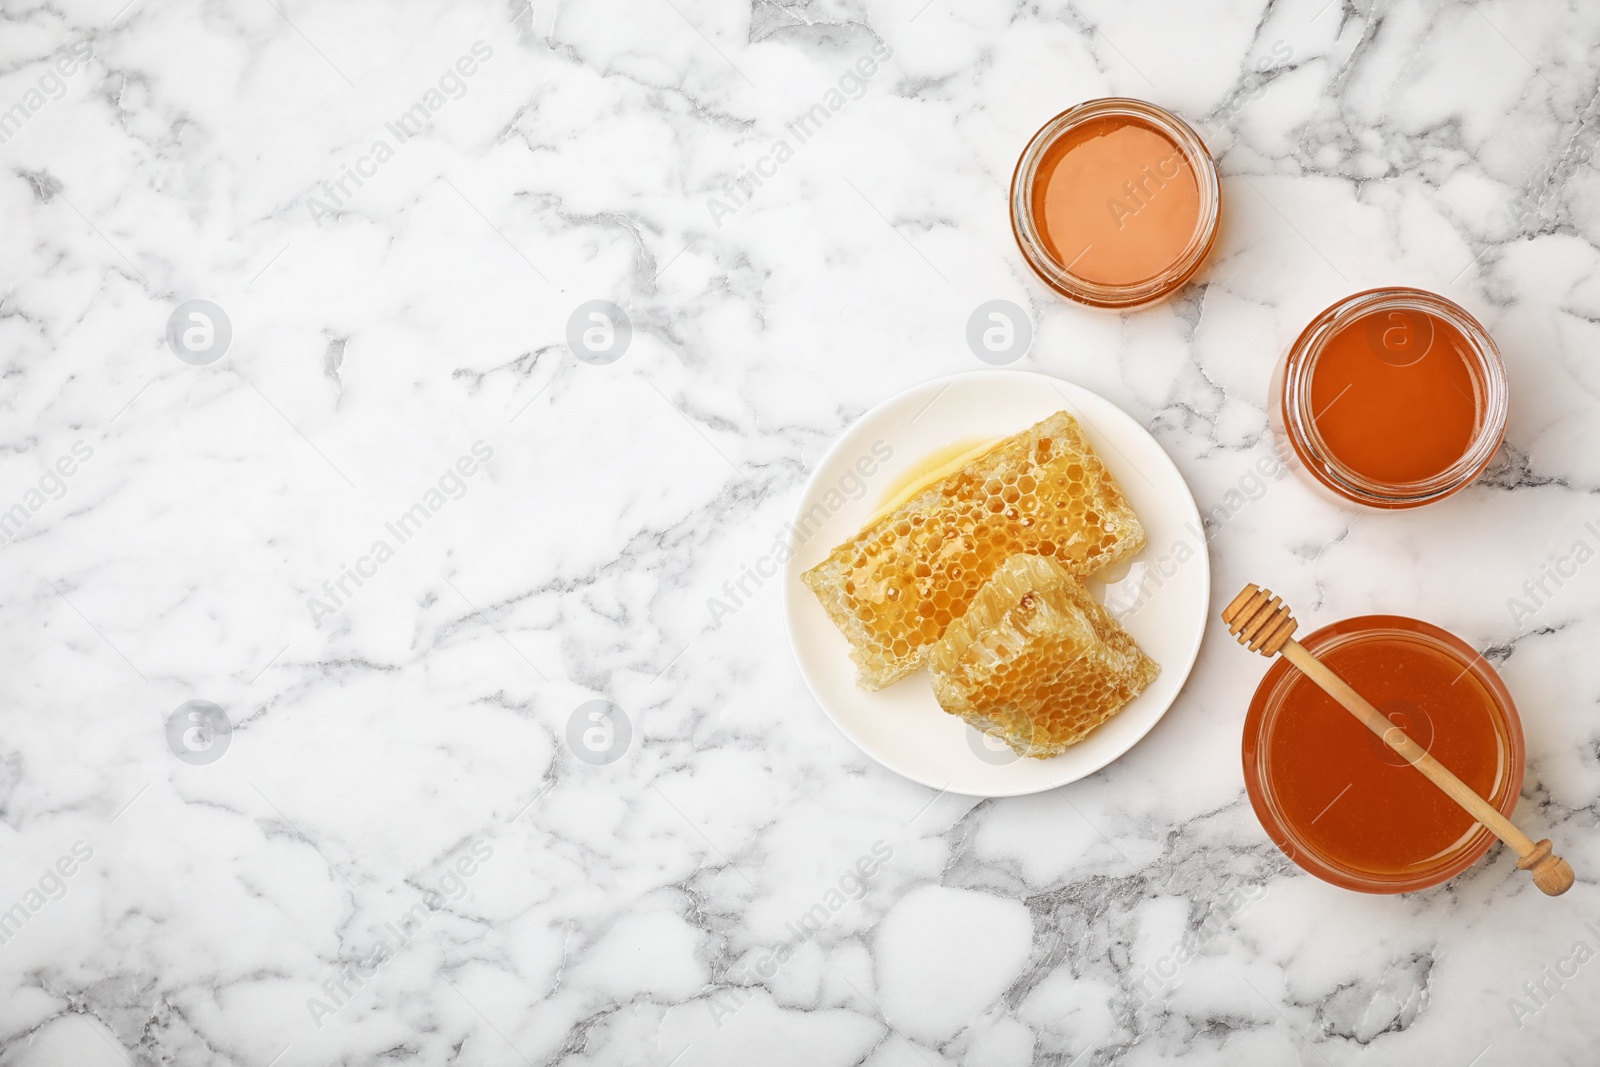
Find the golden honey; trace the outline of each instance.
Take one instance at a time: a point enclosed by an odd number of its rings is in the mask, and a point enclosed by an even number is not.
[[[1005,742],[1021,755],[1047,759],[1080,740],[1119,711],[1155,678],[1160,669],[1071,573],[1053,558],[1017,554],[1003,563],[963,615],[951,625],[930,653],[934,690],[941,707]]]
[[[978,590],[1009,557],[1021,553],[1055,558],[1074,575],[1087,575],[1135,553],[1144,545],[1144,532],[1127,501],[1070,414],[1061,412],[986,451],[976,460],[871,523],[802,576],[850,643],[862,686],[875,691],[904,677],[924,664],[928,648],[966,611]]]

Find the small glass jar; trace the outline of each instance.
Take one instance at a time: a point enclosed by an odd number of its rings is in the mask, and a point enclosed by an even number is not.
[[[1195,273],[1215,242],[1220,220],[1220,189],[1215,162],[1198,134],[1181,118],[1153,104],[1130,98],[1093,99],[1060,113],[1044,125],[1027,144],[1015,168],[1010,191],[1012,229],[1022,255],[1038,276],[1056,291],[1080,303],[1103,308],[1122,309],[1157,301],[1176,291]],[[1134,125],[1158,134],[1189,167],[1197,187],[1197,211],[1191,233],[1171,234],[1172,255],[1141,277],[1096,280],[1073,271],[1074,263],[1064,263],[1053,250],[1037,219],[1042,208],[1041,167],[1052,155],[1051,149],[1096,124]],[[1130,173],[1123,205],[1130,217],[1160,193],[1160,176],[1136,172]]]
[[[1395,287],[1360,291],[1328,307],[1307,325],[1276,368],[1270,392],[1269,414],[1274,430],[1287,441],[1308,481],[1323,495],[1339,503],[1384,510],[1413,508],[1445,499],[1474,481],[1489,463],[1503,439],[1509,408],[1509,388],[1503,360],[1486,330],[1470,313],[1443,296],[1415,288]],[[1348,418],[1355,403],[1338,397],[1314,399],[1313,383],[1321,361],[1336,338],[1355,336],[1358,320],[1368,324],[1359,334],[1375,355],[1373,366],[1406,367],[1443,354],[1430,352],[1439,335],[1447,334],[1465,369],[1462,384],[1450,383],[1474,407],[1473,425],[1459,458],[1425,477],[1405,478],[1376,476],[1341,457],[1324,432],[1323,420],[1338,406],[1338,418]],[[1411,328],[1427,330],[1427,341],[1421,355],[1402,354],[1407,344],[1418,344]],[[1421,418],[1427,414],[1426,404],[1410,407],[1410,417]],[[1445,392],[1445,399],[1456,404],[1455,397]]]
[[[1336,886],[1371,893],[1400,893],[1431,887],[1456,876],[1484,856],[1496,839],[1356,719],[1280,657],[1267,672],[1251,702],[1243,730],[1243,769],[1249,799],[1267,835],[1298,867]],[[1518,712],[1500,677],[1483,657],[1454,635],[1431,624],[1399,616],[1373,615],[1336,622],[1299,640],[1307,650],[1327,663],[1417,742],[1476,789],[1508,819],[1518,802],[1524,771],[1524,744]],[[1434,679],[1415,678],[1415,672],[1390,668],[1362,675],[1353,656],[1381,664],[1399,644]],[[1404,789],[1410,803],[1394,803],[1384,790]],[[1416,846],[1398,838],[1416,834],[1426,842]],[[1467,828],[1440,848],[1457,823]]]

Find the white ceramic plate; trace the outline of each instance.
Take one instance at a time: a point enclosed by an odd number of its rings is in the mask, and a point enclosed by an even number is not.
[[[810,478],[796,513],[784,583],[784,607],[789,637],[801,671],[815,697],[836,725],[870,757],[906,777],[933,788],[973,796],[1004,796],[1034,793],[1078,780],[1120,757],[1150,730],[1176,698],[1195,661],[1209,610],[1209,562],[1197,508],[1178,470],[1153,437],[1131,417],[1098,394],[1045,374],[995,369],[940,378],[912,387],[868,412],[830,449]],[[1023,759],[938,707],[926,669],[874,694],[858,688],[847,642],[799,576],[865,525],[901,477],[917,469],[928,456],[958,443],[1013,435],[1063,408],[1076,416],[1147,530],[1147,545],[1136,557],[1091,581],[1089,585],[1162,670],[1152,686],[1083,741],[1050,760]]]

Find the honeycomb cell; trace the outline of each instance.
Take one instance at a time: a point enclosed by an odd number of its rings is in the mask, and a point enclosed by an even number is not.
[[[1053,557],[1073,574],[1083,576],[1133,555],[1144,545],[1144,531],[1122,493],[1070,414],[1062,411],[990,450],[964,468],[926,489],[846,542],[802,576],[849,641],[864,689],[879,689],[913,672],[926,661],[929,646],[944,632],[934,613],[947,607],[952,619],[960,620],[977,591],[1008,557],[1018,553]]]
[[[1124,707],[1156,677],[1160,669],[1064,566],[1052,559],[1020,553],[1007,559],[976,595],[966,613],[951,624],[930,651],[934,690],[942,708],[1005,742],[1021,755],[1047,759],[1077,742]]]

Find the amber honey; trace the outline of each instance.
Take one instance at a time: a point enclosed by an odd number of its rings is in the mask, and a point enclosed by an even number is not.
[[[1035,223],[1051,257],[1082,278],[1107,286],[1128,286],[1154,277],[1180,257],[1200,221],[1199,183],[1194,171],[1177,144],[1150,124],[1114,114],[1092,119],[1074,127],[1051,144],[1038,165],[1031,198]]]
[[[1177,116],[1139,100],[1104,99],[1086,102],[1055,117],[1033,137],[1019,161],[1012,185],[1013,229],[1025,258],[1045,282],[1072,299],[1100,307],[1128,307],[1158,299],[1177,289],[1198,268],[1215,239],[1219,217],[1219,191],[1214,164],[1201,139]]]
[[[1252,805],[1269,835],[1297,865],[1332,883],[1368,892],[1402,892],[1437,884],[1457,874],[1481,857],[1494,841],[1492,835],[1311,681],[1280,660],[1271,668],[1255,694],[1244,729],[1244,772]],[[1522,781],[1523,745],[1515,704],[1491,666],[1455,636],[1428,624],[1396,616],[1368,616],[1334,623],[1300,642],[1456,775],[1509,817],[1514,808]]]
[[[1453,324],[1431,313],[1390,308],[1361,314],[1329,337],[1313,371],[1310,398],[1318,433],[1341,464],[1373,481],[1390,484],[1418,483],[1441,474],[1464,457],[1476,434],[1481,405],[1467,354],[1467,340]]]
[[[1378,508],[1412,507],[1442,499],[1466,486],[1484,469],[1502,439],[1508,407],[1506,375],[1497,350],[1482,325],[1463,309],[1440,296],[1420,290],[1396,288],[1359,293],[1325,310],[1307,326],[1278,370],[1279,407],[1274,420],[1315,482],[1341,500]]]

